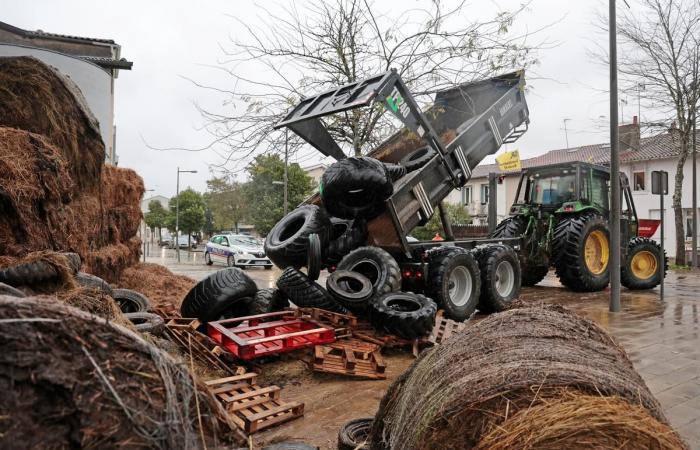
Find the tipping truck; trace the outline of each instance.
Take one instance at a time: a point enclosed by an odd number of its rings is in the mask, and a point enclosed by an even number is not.
[[[333,227],[354,227],[359,220],[362,244],[388,252],[399,264],[402,289],[427,293],[453,319],[464,320],[476,310],[501,311],[519,292],[521,281],[520,261],[517,252],[521,250],[521,236],[501,236],[494,238],[454,239],[442,202],[449,193],[464,186],[470,178],[473,170],[486,156],[494,154],[503,144],[514,142],[528,130],[529,118],[524,89],[524,71],[517,71],[477,82],[463,84],[437,93],[433,105],[424,112],[420,108],[397,72],[391,71],[302,99],[275,128],[287,127],[324,155],[339,160],[324,173],[318,194],[306,203],[321,203],[335,217],[352,223],[334,222]],[[362,108],[383,107],[406,127],[363,158],[348,158],[330,133],[322,117]],[[333,245],[339,240],[347,250],[353,246],[341,236],[329,236],[317,226],[322,220],[308,205],[289,214],[268,234],[265,250],[274,262],[284,259],[284,267],[305,265],[306,237],[304,230],[312,230],[321,235],[322,245],[316,243],[311,247],[324,247],[324,257],[333,252]],[[444,241],[412,241],[409,237],[411,230],[426,223],[436,213],[440,215],[447,237]],[[359,259],[349,268],[364,274],[373,281],[379,277],[392,278],[397,274],[382,275],[383,259],[368,255]],[[385,182],[387,171],[391,176],[391,185]],[[332,271],[333,263],[327,262]]]

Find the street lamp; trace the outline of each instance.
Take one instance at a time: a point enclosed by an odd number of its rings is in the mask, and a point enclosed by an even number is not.
[[[197,173],[197,170],[180,170],[178,166],[177,171],[176,196],[176,237],[175,244],[178,264],[181,260],[180,259],[179,232],[179,183],[180,173]]]

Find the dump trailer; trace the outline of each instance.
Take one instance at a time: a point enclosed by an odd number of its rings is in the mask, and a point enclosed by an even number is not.
[[[411,170],[394,180],[392,193],[385,201],[380,214],[367,220],[367,244],[382,248],[391,254],[400,264],[404,289],[427,292],[452,318],[463,319],[472,313],[478,302],[480,309],[500,310],[518,294],[520,286],[520,268],[516,252],[522,247],[519,236],[460,240],[453,239],[448,219],[440,204],[453,190],[462,188],[471,177],[472,171],[486,156],[494,154],[503,144],[515,142],[528,128],[529,114],[524,94],[524,71],[518,71],[438,92],[431,107],[422,112],[395,69],[383,74],[302,99],[275,128],[287,127],[323,154],[341,161],[347,157],[321,120],[322,117],[364,107],[373,107],[377,102],[402,122],[405,127],[367,155],[384,163],[404,163]],[[441,241],[414,241],[408,237],[414,228],[426,224],[434,213],[439,213],[448,239]],[[317,195],[311,202],[318,202]]]

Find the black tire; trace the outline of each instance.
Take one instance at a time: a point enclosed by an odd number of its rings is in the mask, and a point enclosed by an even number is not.
[[[458,321],[463,321],[469,318],[475,311],[479,302],[481,286],[481,279],[478,264],[473,255],[465,251],[461,252],[453,251],[430,258],[428,276],[428,294],[444,311],[446,317]]]
[[[121,311],[125,313],[146,312],[150,310],[150,302],[148,298],[141,293],[128,289],[113,289],[112,297],[119,304]]]
[[[23,292],[16,288],[4,283],[0,282],[0,295],[3,295],[21,298],[27,297],[26,296]]]
[[[148,333],[157,336],[161,335],[165,327],[164,320],[159,315],[145,312],[133,312],[123,314],[128,320],[132,322],[137,330],[144,333]]]
[[[519,252],[521,271],[521,282],[522,286],[533,286],[542,281],[549,271],[549,264],[530,264],[528,260],[530,253],[530,248],[524,248]],[[525,218],[521,216],[513,216],[505,219],[498,224],[495,230],[491,234],[491,238],[499,238],[520,237],[525,233],[527,225]]]
[[[430,161],[436,154],[435,150],[428,146],[425,146],[415,150],[400,160],[399,164],[406,168],[407,172],[411,172],[416,170],[422,167]]]
[[[333,238],[329,244],[324,263],[328,266],[334,266],[338,264],[343,257],[353,250],[366,244],[368,234],[366,221],[363,219],[358,219],[350,221],[332,218]]]
[[[479,299],[478,310],[486,313],[505,311],[509,303],[519,295],[521,284],[521,276],[518,256],[511,246],[499,244],[489,244],[475,248],[473,254],[478,263],[481,276],[481,294]]]
[[[406,167],[399,164],[383,163],[391,180],[394,182],[400,179],[407,174]]]
[[[70,252],[61,253],[66,257],[69,266],[72,270],[73,274],[76,274],[80,269],[82,265],[82,259],[78,253]]]
[[[367,308],[367,303],[374,293],[373,287],[371,281],[366,277],[360,273],[342,270],[331,273],[326,281],[326,289],[337,302],[346,308],[353,312],[365,312]]]
[[[368,278],[372,283],[375,297],[388,293],[398,291],[401,286],[401,270],[395,259],[387,252],[380,248],[367,246],[355,249],[345,256],[337,266],[337,270],[342,270],[358,272]]]
[[[315,233],[311,233],[308,237],[307,264],[306,262],[307,270],[307,274],[310,279],[315,281],[319,278],[322,265],[322,250],[320,237]]]
[[[330,225],[330,221],[324,211],[316,205],[302,205],[281,219],[270,231],[265,242],[265,252],[268,258],[276,265],[281,268],[292,267],[298,268],[304,266],[307,262],[308,236],[313,233],[318,234],[323,248],[327,245]]]
[[[569,216],[561,219],[555,228],[553,244],[554,266],[558,277],[562,284],[571,290],[579,292],[593,292],[602,290],[609,284],[610,264],[609,258],[604,269],[599,273],[595,273],[586,265],[584,248],[587,240],[595,230],[603,233],[609,243],[609,230],[607,222],[600,216],[590,212],[577,215]]]
[[[212,265],[213,263],[212,259],[211,261],[211,256],[209,252],[205,252],[204,258],[205,260],[205,264],[208,265]]]
[[[369,449],[368,438],[374,418],[370,417],[350,420],[341,426],[338,435],[338,450],[365,450]]]
[[[56,280],[58,277],[58,272],[52,264],[42,260],[38,260],[31,262],[18,264],[0,270],[0,282],[13,286],[28,286]]]
[[[437,305],[430,299],[422,295],[409,292],[391,292],[380,296],[372,298],[369,303],[369,319],[374,327],[406,339],[414,339],[429,334],[434,327]]]
[[[648,238],[637,237],[630,240],[628,244],[627,258],[622,265],[621,270],[621,284],[631,290],[641,290],[652,289],[660,284],[662,277],[665,277],[668,267],[668,260],[665,254],[663,256],[663,272],[662,274],[661,253],[661,248],[659,244]],[[649,276],[641,276],[635,273],[646,267],[644,266],[649,266]]]
[[[258,290],[254,281],[239,268],[226,268],[213,273],[196,284],[184,298],[180,309],[182,316],[188,318],[195,317],[205,322],[216,320],[228,309],[245,297],[253,297]]]
[[[284,309],[288,305],[288,301],[286,298],[278,289],[273,288],[259,289],[248,305],[248,315],[255,315],[268,313]]]
[[[428,261],[430,261],[438,259],[445,255],[457,253],[469,253],[465,249],[456,246],[440,245],[442,246],[437,246],[430,249],[426,252],[426,257]]]
[[[345,314],[349,312],[334,300],[322,287],[298,270],[292,267],[287,267],[277,281],[277,287],[295,306],[302,307],[318,308]]]
[[[385,209],[385,200],[389,198],[393,192],[393,184],[386,169],[382,163],[375,159],[366,157],[352,157],[344,159],[333,164],[326,170],[322,177],[319,189],[323,203],[327,211],[333,216],[346,219],[362,218],[371,219],[381,214]]]
[[[78,272],[75,278],[79,285],[99,290],[99,291],[110,296],[113,296],[113,290],[109,284],[104,280],[94,275],[83,272]]]

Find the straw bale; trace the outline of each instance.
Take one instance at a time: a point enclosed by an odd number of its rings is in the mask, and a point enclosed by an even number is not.
[[[142,293],[148,297],[151,302],[153,307],[168,311],[171,310],[178,311],[182,300],[196,283],[194,279],[181,275],[176,275],[166,268],[157,264],[145,263],[141,263],[123,271],[122,275],[115,284],[121,288],[131,289]]]

